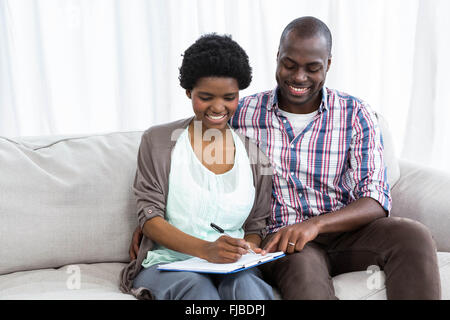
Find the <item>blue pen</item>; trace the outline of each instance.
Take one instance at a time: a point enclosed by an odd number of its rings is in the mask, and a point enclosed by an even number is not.
[[[220,233],[228,236],[231,237],[231,236],[227,234],[224,230],[225,229],[223,229],[217,225],[213,223],[211,223],[210,226],[216,231]],[[250,248],[248,248],[248,251],[253,254],[257,254]]]

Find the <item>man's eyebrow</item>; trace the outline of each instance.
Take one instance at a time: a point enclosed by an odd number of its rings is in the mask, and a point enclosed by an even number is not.
[[[305,64],[309,66],[318,65],[322,65],[322,61],[316,60],[318,61],[312,61]],[[290,61],[288,62],[295,64],[299,64],[296,61],[286,56],[284,57],[282,57],[281,60],[285,60]]]
[[[282,60],[287,60],[292,63],[296,63],[295,64],[297,63],[292,59],[286,56],[285,56],[280,59]]]
[[[322,62],[320,61],[314,61],[307,64],[308,65],[322,65]]]

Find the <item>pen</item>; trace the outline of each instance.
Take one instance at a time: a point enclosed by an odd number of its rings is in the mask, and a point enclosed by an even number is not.
[[[210,226],[216,231],[220,233],[228,236],[231,237],[231,236],[227,234],[224,230],[225,229],[223,229],[214,223],[211,223]],[[250,248],[248,248],[249,249],[247,250],[253,254],[257,254]]]

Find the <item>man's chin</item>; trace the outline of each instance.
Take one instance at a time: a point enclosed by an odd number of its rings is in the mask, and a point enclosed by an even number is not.
[[[283,101],[284,103],[285,104],[295,108],[303,108],[304,106],[309,104],[316,99],[317,99],[317,92],[309,92],[308,94],[304,95],[294,95],[289,92],[285,92],[285,90],[280,90],[281,97],[279,97],[280,101]]]

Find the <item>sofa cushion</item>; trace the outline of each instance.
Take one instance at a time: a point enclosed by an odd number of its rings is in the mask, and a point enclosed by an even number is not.
[[[37,139],[12,139],[0,138],[0,241],[2,248],[0,252],[0,275],[16,271],[58,267],[73,263],[122,262],[128,261],[128,248],[133,230],[137,224],[135,201],[131,189],[136,168],[136,157],[142,132],[130,132],[71,137],[52,137]]]
[[[336,296],[343,300],[386,300],[385,276],[383,271],[380,271],[375,268],[370,268],[366,271],[360,271],[342,274],[332,278],[335,289]],[[442,295],[442,300],[450,300],[450,253],[446,252],[437,252],[440,275]]]
[[[103,300],[134,299],[133,295],[123,294],[119,289],[119,273],[125,264],[119,263],[101,263],[99,264],[90,264],[70,265],[57,269],[47,269],[18,272],[0,276],[0,299],[18,299],[30,300],[37,299],[66,300],[84,299]]]
[[[65,266],[58,269],[49,269],[19,272],[0,276],[0,299],[112,299],[135,299],[132,295],[121,293],[118,288],[120,270],[126,265],[121,263],[101,263],[99,264],[82,264]],[[384,284],[384,272],[374,268],[367,271],[361,271],[342,274],[333,278],[336,296],[342,300],[381,300],[386,299],[386,290]],[[450,301],[450,253],[444,252],[438,252],[438,261],[440,270],[442,289],[442,299]],[[279,291],[274,289],[275,299],[281,299]]]

